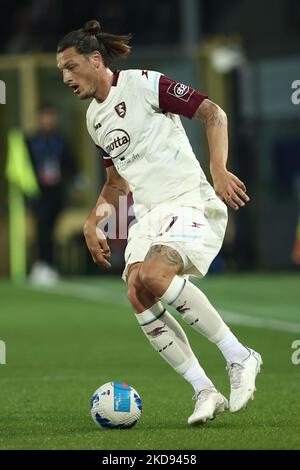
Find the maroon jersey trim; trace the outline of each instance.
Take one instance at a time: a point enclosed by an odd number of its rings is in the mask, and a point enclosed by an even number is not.
[[[103,162],[105,168],[109,167],[113,165],[113,162],[111,158],[100,146],[96,145],[96,146],[100,151],[100,157],[102,158]]]
[[[199,106],[208,96],[188,86],[175,81],[163,75],[161,75],[159,83],[159,107],[165,112],[169,112],[187,117],[187,118],[192,119]]]
[[[112,86],[117,86],[118,81],[119,77],[120,71],[121,70],[117,69],[113,72],[113,77]]]

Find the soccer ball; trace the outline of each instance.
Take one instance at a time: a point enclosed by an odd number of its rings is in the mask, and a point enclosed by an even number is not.
[[[128,429],[134,426],[137,422],[141,415],[142,409],[142,404],[140,396],[135,389],[123,382],[108,382],[97,389],[93,395],[90,402],[91,411],[91,415],[96,424],[107,429]]]

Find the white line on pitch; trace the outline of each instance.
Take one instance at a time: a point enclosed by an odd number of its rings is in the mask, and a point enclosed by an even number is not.
[[[104,286],[105,288],[101,286],[86,286],[79,283],[61,281],[53,286],[36,286],[28,285],[25,287],[39,292],[43,292],[68,297],[78,298],[95,302],[102,302],[110,304],[125,306],[129,307],[125,293],[125,291],[123,296],[118,287],[117,290],[113,284]],[[272,319],[257,315],[253,316],[242,314],[221,309],[219,310],[224,320],[229,323],[242,326],[261,328],[278,331],[283,331],[291,333],[300,333],[300,324],[281,320]]]
[[[300,324],[296,323],[279,320],[262,317],[258,317],[257,314],[254,316],[232,312],[227,311],[220,309],[220,312],[224,320],[229,323],[244,326],[260,328],[264,328],[272,330],[280,331],[284,331],[292,333],[300,333]]]
[[[107,303],[120,305],[124,306],[124,301],[126,303],[126,294],[122,295],[119,288],[115,289],[113,285],[106,286],[106,288],[95,286],[86,286],[79,283],[76,283],[64,281],[60,281],[52,286],[34,285],[27,284],[25,288],[39,292],[41,292],[69,297],[78,298],[85,300],[95,301],[99,303],[100,301]]]

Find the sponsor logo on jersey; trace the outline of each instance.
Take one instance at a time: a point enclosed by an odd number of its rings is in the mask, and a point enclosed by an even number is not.
[[[118,159],[114,162],[115,167],[117,170],[121,170],[127,166],[141,157],[141,155],[137,153],[138,154],[134,154],[124,157],[122,157]]]
[[[147,80],[149,78],[148,75],[148,71],[147,70],[143,70],[142,72],[142,76],[146,76]]]
[[[114,159],[122,155],[128,148],[130,144],[130,136],[125,130],[121,129],[114,129],[106,134],[104,140],[104,144],[105,152],[113,159]]]
[[[119,117],[124,118],[126,114],[126,104],[124,101],[115,106],[115,110],[119,116]]]
[[[172,82],[169,86],[167,90],[167,93],[177,98],[185,101],[188,102],[194,92],[195,91],[186,85],[180,83],[174,82]]]

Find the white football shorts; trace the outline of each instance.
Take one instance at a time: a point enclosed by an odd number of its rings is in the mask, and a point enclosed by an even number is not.
[[[193,201],[181,205],[179,201],[160,205],[149,212],[129,228],[128,242],[125,252],[125,267],[122,277],[126,283],[129,265],[139,262],[143,262],[151,246],[156,245],[167,245],[173,247],[182,257],[184,267],[180,275],[193,275],[199,277],[205,276],[213,260],[221,249],[227,224],[227,207],[218,197],[215,196],[205,201]]]

